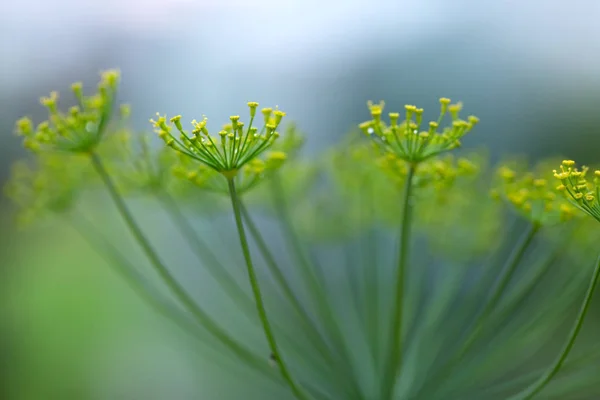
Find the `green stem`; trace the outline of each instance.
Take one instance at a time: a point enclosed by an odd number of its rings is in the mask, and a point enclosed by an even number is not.
[[[571,331],[561,352],[555,361],[550,367],[545,374],[523,391],[523,392],[512,397],[511,400],[527,400],[531,399],[545,387],[559,371],[570,353],[581,330],[584,321],[590,306],[593,295],[600,279],[600,256],[599,256],[594,269],[587,292]]]
[[[276,174],[271,177],[271,192],[273,196],[275,208],[288,243],[293,253],[297,258],[302,268],[303,278],[310,291],[322,301],[322,286],[303,249],[299,239],[296,233],[292,227],[292,223],[288,212],[288,208],[283,193],[283,188],[279,176]]]
[[[91,223],[82,218],[78,222],[71,219],[68,222],[72,227],[96,253],[106,260],[109,264],[139,296],[144,301],[156,312],[165,316],[170,319],[184,331],[193,332],[192,326],[197,326],[183,316],[180,311],[165,299],[161,297],[159,292],[152,285],[147,278],[137,271],[135,267],[130,264],[123,255],[98,232],[93,227]]]
[[[156,193],[160,203],[167,213],[173,223],[185,239],[198,260],[206,265],[210,274],[233,301],[240,310],[249,318],[252,323],[261,323],[252,316],[254,309],[252,298],[247,294],[214,253],[208,244],[201,239],[195,230],[188,221],[176,202],[173,198],[166,193],[162,192]],[[290,335],[282,331],[282,337],[293,346],[295,353],[311,362],[315,360],[311,353],[307,353],[298,342],[296,337],[290,337]]]
[[[295,310],[301,318],[304,324],[305,328],[311,332],[310,337],[312,343],[318,348],[321,355],[331,363],[331,351],[325,339],[320,333],[310,316],[291,287],[289,283],[268,247],[258,228],[249,214],[241,199],[239,202],[242,217],[250,232],[272,275]]]
[[[110,243],[105,239],[101,233],[97,232],[91,223],[81,217],[79,222],[70,219],[69,223],[73,228],[90,246],[96,253],[106,260],[109,265],[121,276],[132,290],[153,310],[175,324],[183,331],[195,338],[205,340],[209,339],[199,325],[188,318],[180,309],[176,307],[156,290],[146,277],[142,274]],[[266,377],[280,384],[282,383],[273,373],[263,360],[254,355],[255,365],[261,367],[259,371]],[[223,357],[213,355],[213,362],[222,364]],[[223,365],[224,369],[231,367]]]
[[[380,310],[379,289],[379,264],[378,255],[377,232],[376,217],[374,211],[374,204],[373,187],[365,182],[367,189],[365,192],[367,197],[366,202],[366,206],[368,210],[367,219],[371,223],[368,227],[367,239],[367,258],[364,265],[365,295],[365,314],[367,317],[365,321],[368,327],[371,354],[375,370],[378,371],[379,367],[380,351],[380,342],[379,338],[380,326],[380,319],[379,314]]]
[[[516,269],[540,228],[538,224],[531,224],[528,228],[513,251],[510,255],[498,281],[493,290],[493,291],[476,321],[475,326],[479,326],[485,321],[496,306],[504,293]]]
[[[91,163],[106,187],[116,207],[127,226],[130,232],[137,242],[157,273],[170,290],[175,296],[194,316],[208,331],[231,350],[235,354],[249,364],[257,367],[255,356],[241,345],[224,331],[204,310],[200,308],[173,276],[162,262],[150,243],[143,233],[130,212],[98,155],[94,153],[90,153]]]
[[[348,371],[349,376],[354,377],[356,374],[352,365],[352,362],[339,325],[333,313],[329,299],[327,297],[322,284],[323,279],[319,280],[309,260],[304,251],[300,240],[294,229],[289,212],[289,208],[286,201],[282,184],[279,176],[275,173],[271,178],[271,192],[275,209],[284,234],[291,253],[295,255],[301,267],[302,278],[316,303],[316,309],[325,326],[326,330],[333,335],[333,343],[336,344],[336,351],[341,359],[339,363]],[[353,397],[351,398],[364,399],[362,392],[357,379],[350,379],[348,385]],[[318,265],[316,269],[321,269]]]
[[[178,206],[171,196],[165,193],[156,193],[160,203],[167,214],[188,244],[191,250],[199,261],[204,263],[211,275],[227,294],[243,312],[251,311],[252,307],[249,303],[250,298],[236,280],[220,261],[210,248],[198,235]]]
[[[449,376],[456,366],[477,341],[483,325],[500,300],[516,269],[540,228],[538,224],[530,224],[509,256],[495,285],[491,294],[481,310],[476,316],[471,328],[468,336],[458,351],[429,381],[427,388],[422,388],[418,395],[425,395],[429,390],[433,390],[439,387]]]
[[[247,268],[248,276],[256,304],[257,311],[263,326],[263,329],[273,357],[280,370],[282,376],[289,386],[296,398],[302,400],[307,399],[306,395],[302,392],[293,379],[279,350],[274,333],[269,322],[258,280],[256,274],[252,261],[243,223],[238,197],[233,179],[228,179],[228,184],[231,201],[237,228],[242,249]]]
[[[383,371],[382,399],[392,399],[394,392],[396,378],[401,371],[402,365],[402,343],[403,319],[405,288],[405,273],[410,244],[411,222],[412,207],[411,202],[412,185],[416,167],[414,164],[410,164],[408,170],[402,197],[402,211],[401,228],[399,242],[399,251],[397,269],[394,292],[394,302],[392,306],[391,325],[390,335],[388,339],[391,343],[389,349],[386,365]]]

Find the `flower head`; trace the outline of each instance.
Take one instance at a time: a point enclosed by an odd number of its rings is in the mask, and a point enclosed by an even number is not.
[[[435,121],[430,121],[426,130],[423,126],[423,109],[410,105],[405,105],[405,121],[399,121],[400,113],[389,113],[390,124],[388,125],[382,120],[382,116],[385,104],[381,102],[377,104],[368,102],[372,119],[359,125],[362,131],[371,138],[384,150],[407,162],[416,164],[442,153],[451,150],[460,146],[462,137],[473,129],[479,120],[472,115],[466,120],[460,119],[459,114],[462,108],[462,103],[450,104],[448,99],[440,99],[441,109],[439,118]],[[447,127],[440,129],[444,116],[449,113],[451,117],[451,124]]]
[[[264,124],[260,131],[253,125],[256,111],[257,103],[249,101],[250,119],[247,128],[238,115],[230,117],[230,121],[216,136],[208,132],[206,117],[199,121],[193,120],[191,133],[183,129],[181,122],[181,116],[176,116],[167,121],[167,117],[158,115],[157,120],[150,120],[154,125],[159,136],[164,140],[165,144],[181,154],[194,160],[229,179],[235,178],[242,169],[251,163],[256,163],[258,158],[274,145],[279,136],[277,129],[285,113],[277,109],[266,108],[261,111],[264,117]]]
[[[600,221],[600,170],[594,170],[592,175],[588,167],[584,166],[577,168],[575,161],[569,160],[564,160],[561,164],[558,170],[553,170],[553,176],[561,182],[556,189],[564,194],[571,204],[597,220]]]
[[[67,112],[60,111],[58,105],[59,94],[53,91],[48,97],[43,97],[39,100],[43,106],[47,108],[49,116],[48,120],[42,122],[34,129],[33,122],[28,118],[21,118],[16,125],[16,132],[23,137],[23,146],[34,152],[46,149],[82,153],[89,152],[95,148],[104,134],[108,123],[111,118],[120,74],[115,70],[110,70],[103,73],[97,88],[97,93],[91,96],[83,96],[82,83],[74,83],[71,88],[74,95],[79,105],[71,107]]]
[[[557,188],[551,184],[551,177],[547,174],[536,172],[545,169],[546,163],[542,163],[534,172],[527,171],[523,168],[504,165],[500,166],[497,171],[498,182],[493,191],[494,197],[503,199],[520,215],[538,225],[547,225],[569,220],[573,218],[575,209],[559,195]]]
[[[16,162],[12,167],[11,178],[4,189],[6,194],[20,209],[19,220],[20,224],[30,224],[40,217],[47,213],[63,213],[71,209],[78,194],[85,184],[90,182],[92,176],[86,160],[75,155],[66,164],[62,156],[55,154],[43,154],[29,162],[24,160]]]

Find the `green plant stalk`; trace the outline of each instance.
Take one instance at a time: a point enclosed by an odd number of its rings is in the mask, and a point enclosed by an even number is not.
[[[206,332],[200,329],[200,325],[192,321],[155,289],[145,276],[138,272],[125,257],[85,220],[77,222],[70,218],[69,223],[82,238],[99,255],[123,278],[128,285],[138,296],[144,302],[153,310],[175,324],[184,332],[197,339],[206,339]],[[272,369],[267,366],[263,359],[253,355],[255,365],[263,375],[278,384],[283,383],[273,373]],[[216,363],[222,363],[222,357],[213,356],[212,360]],[[222,367],[229,369],[230,367],[223,364]]]
[[[302,277],[304,281],[317,303],[317,309],[321,318],[325,324],[325,328],[334,336],[333,343],[338,345],[336,351],[341,359],[339,363],[348,370],[349,376],[355,375],[343,336],[339,326],[332,312],[330,303],[326,296],[320,283],[303,250],[299,239],[294,231],[283,192],[283,188],[278,175],[274,174],[271,179],[271,192],[274,201],[274,205],[288,245],[299,261],[301,267]],[[354,398],[362,399],[364,398],[356,379],[350,379],[349,384],[353,392]]]
[[[68,222],[84,241],[99,255],[106,260],[111,267],[121,276],[134,292],[156,312],[169,318],[184,331],[190,332],[195,324],[183,316],[180,310],[175,307],[164,298],[160,294],[152,285],[147,278],[137,271],[116,248],[109,243],[101,235],[92,228],[92,224],[79,217],[80,221],[75,221],[71,218]]]
[[[303,277],[307,286],[319,300],[323,300],[321,283],[317,277],[315,271],[311,266],[303,250],[299,240],[296,234],[292,228],[292,224],[289,217],[288,208],[283,195],[283,189],[278,175],[274,174],[271,179],[271,190],[274,200],[274,205],[288,243],[301,264]]]
[[[549,270],[552,265],[568,245],[562,245],[555,248],[550,255],[532,268],[534,272],[530,278],[521,285],[515,289],[516,294],[509,298],[505,307],[495,312],[492,323],[486,324],[483,331],[488,332],[495,332],[495,330],[500,329],[521,306],[526,299],[532,294],[535,288],[539,284],[541,280]],[[471,371],[467,370],[460,375],[453,378],[452,383],[458,387],[466,381],[472,381],[476,378]],[[485,359],[490,361],[490,356]],[[477,372],[481,372],[480,368]]]
[[[303,327],[309,334],[307,335],[312,346],[318,350],[318,358],[314,357],[310,351],[302,350],[298,351],[298,356],[311,358],[314,372],[328,376],[332,373],[332,367],[335,363],[331,349],[324,336],[310,316],[298,297],[294,292],[274,257],[270,251],[266,242],[259,229],[254,222],[245,206],[242,198],[238,195],[239,203],[243,221],[248,228],[250,233],[266,263],[267,267],[298,315],[302,319]],[[345,384],[345,376],[340,375],[341,383]],[[292,344],[292,339],[286,336],[285,339]],[[282,336],[286,333],[281,328]]]
[[[185,239],[198,260],[205,263],[212,276],[236,305],[249,319],[253,323],[261,323],[251,316],[254,311],[253,302],[251,298],[237,282],[218,259],[207,244],[201,239],[185,217],[174,199],[166,193],[162,192],[156,192],[156,196],[169,217]],[[294,348],[295,353],[300,357],[309,358],[314,361],[312,354],[306,352],[294,338],[282,331],[282,335]]]
[[[547,368],[538,368],[535,370],[527,372],[509,380],[482,386],[476,389],[475,388],[477,395],[473,395],[473,398],[481,399],[492,398],[496,398],[506,392],[515,390],[542,374]],[[563,366],[563,370],[574,370],[581,371],[585,366],[595,365],[592,362],[598,359],[598,354],[591,354],[579,355],[576,359],[570,358],[572,359],[567,360]],[[459,394],[451,392],[446,395],[450,398]]]
[[[331,373],[331,367],[336,364],[332,350],[327,341],[293,291],[286,278],[275,260],[259,230],[247,210],[241,198],[240,200],[240,207],[243,219],[247,226],[251,235],[255,241],[260,252],[263,256],[269,269],[276,280],[283,290],[286,296],[304,323],[304,327],[310,333],[309,339],[318,350],[320,355],[326,362],[329,367],[328,375]],[[334,372],[339,376],[342,388],[346,389],[347,380],[345,375],[339,370],[334,368]],[[356,393],[357,387],[352,389]]]
[[[401,371],[402,365],[402,348],[403,316],[405,289],[405,276],[406,266],[409,255],[410,239],[412,220],[412,208],[411,203],[412,185],[416,167],[414,164],[409,164],[408,170],[402,196],[402,214],[401,227],[399,241],[399,251],[394,293],[394,302],[392,305],[392,310],[389,341],[390,341],[389,349],[385,366],[383,370],[382,395],[381,399],[392,399],[394,392],[396,378]]]
[[[376,235],[376,227],[372,225],[368,227],[366,263],[364,267],[365,291],[365,312],[366,318],[365,322],[368,328],[368,335],[374,367],[377,372],[380,358],[380,342],[379,338],[380,324],[380,303],[378,287],[379,285],[379,274],[378,247]],[[372,189],[369,185],[365,192],[369,195],[365,202],[368,209],[368,219],[373,222],[375,218]]]
[[[536,224],[530,224],[509,256],[497,281],[491,294],[481,310],[476,316],[468,337],[463,343],[459,350],[439,372],[434,375],[429,382],[434,382],[428,385],[428,388],[434,389],[440,386],[450,375],[453,369],[476,342],[483,325],[500,300],[516,269],[539,230],[540,226]],[[428,389],[422,389],[419,394],[428,393]]]
[[[250,365],[256,366],[254,356],[251,352],[246,349],[230,336],[201,308],[195,302],[171,274],[162,262],[150,243],[143,233],[130,212],[98,155],[92,152],[90,156],[91,163],[103,182],[118,211],[126,224],[129,230],[160,277],[174,295],[210,333],[224,344],[235,354]]]
[[[497,305],[510,281],[516,269],[540,228],[541,227],[533,222],[528,228],[521,238],[514,250],[510,255],[504,268],[489,298],[481,312],[477,318],[475,324],[476,327],[481,326],[489,316],[490,314]]]
[[[247,226],[260,252],[264,258],[271,273],[281,288],[284,294],[302,320],[305,328],[311,332],[310,339],[323,357],[329,362],[332,362],[332,358],[331,350],[326,340],[320,332],[305,308],[300,301],[298,297],[294,292],[289,283],[268,247],[265,240],[247,210],[240,198],[240,208],[243,220]]]
[[[296,398],[302,400],[307,400],[307,397],[296,384],[279,350],[272,328],[268,319],[260,287],[252,261],[248,244],[242,220],[242,215],[238,197],[233,179],[228,179],[228,184],[231,201],[241,246],[246,264],[248,276],[256,304],[257,312],[262,323],[264,332],[272,354],[280,371],[282,376],[289,386]]]
[[[586,316],[590,306],[593,295],[600,279],[600,255],[597,261],[585,296],[574,324],[565,344],[562,350],[554,362],[549,368],[545,374],[540,377],[537,381],[532,384],[521,393],[514,396],[509,400],[527,400],[531,399],[545,387],[559,371],[567,358],[574,345],[583,325]]]
[[[175,201],[167,193],[156,193],[159,202],[173,223],[180,232],[199,261],[204,262],[207,266],[210,273],[227,294],[242,310],[247,311],[247,307],[249,298],[235,279],[222,264],[204,241],[203,242],[181,211]]]

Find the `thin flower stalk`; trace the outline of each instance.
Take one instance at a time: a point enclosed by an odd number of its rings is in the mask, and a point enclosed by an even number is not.
[[[454,369],[477,341],[480,335],[481,331],[490,315],[504,294],[507,287],[516,269],[539,230],[539,225],[531,223],[523,234],[506,261],[499,276],[496,281],[488,298],[480,309],[468,331],[468,335],[456,353],[452,357],[430,380],[435,383],[427,387],[423,387],[420,394],[425,395],[448,379]]]
[[[194,338],[204,342],[211,339],[202,328],[183,313],[169,301],[163,297],[157,289],[128,261],[126,257],[99,232],[84,218],[78,215],[78,219],[70,218],[69,223],[73,228],[89,246],[105,259],[110,266],[125,280],[130,287],[151,309],[172,322],[182,330]],[[252,354],[252,366],[265,377],[276,383],[280,384],[281,382],[259,356]],[[217,363],[222,363],[222,358],[212,353],[211,358]],[[223,365],[226,369],[231,367]],[[203,349],[208,348],[204,345]]]
[[[560,370],[571,351],[582,328],[587,314],[589,310],[594,293],[600,281],[600,255],[596,262],[592,276],[586,293],[574,324],[563,348],[554,362],[542,376],[521,393],[510,398],[510,400],[529,400],[533,398],[544,389],[544,388]]]
[[[352,376],[356,376],[353,368],[346,344],[338,322],[332,311],[330,302],[326,295],[322,284],[323,280],[318,278],[314,270],[320,270],[320,266],[313,262],[316,268],[313,268],[305,253],[300,241],[295,231],[291,220],[287,203],[284,194],[284,190],[278,174],[274,174],[270,180],[271,186],[271,194],[278,219],[285,236],[290,252],[296,257],[301,268],[302,277],[317,306],[317,310],[324,324],[326,329],[333,337],[332,341],[336,345],[336,351],[344,368]],[[355,379],[351,379],[349,384],[354,396],[359,399],[363,398],[362,390]]]
[[[381,399],[389,399],[393,398],[396,379],[402,368],[402,363],[403,321],[405,301],[405,283],[406,267],[409,256],[410,241],[412,217],[411,215],[412,211],[411,199],[414,173],[415,175],[416,165],[411,164],[409,165],[402,198],[402,219],[400,225],[401,229],[400,234],[398,260],[394,291],[394,302],[392,306],[392,310],[389,339],[390,342],[388,355],[383,373],[382,390]]]
[[[307,400],[308,398],[297,384],[293,378],[282,355],[276,340],[275,335],[268,318],[257,276],[254,268],[246,235],[242,219],[242,214],[240,208],[239,200],[233,179],[228,179],[231,201],[241,246],[247,269],[248,276],[254,297],[258,314],[263,326],[264,333],[270,348],[272,356],[280,371],[282,376],[288,384],[295,397],[300,400]]]
[[[234,353],[243,360],[252,363],[253,355],[228,334],[201,308],[200,308],[168,270],[161,260],[135,220],[115,186],[113,181],[108,174],[101,160],[97,154],[91,152],[90,157],[92,165],[102,180],[112,200],[131,233],[158,274],[170,290],[176,297],[195,317],[209,332],[224,344]]]

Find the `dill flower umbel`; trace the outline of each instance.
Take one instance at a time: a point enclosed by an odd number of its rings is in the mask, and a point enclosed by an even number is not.
[[[502,165],[497,169],[498,183],[492,191],[492,196],[503,200],[521,216],[537,225],[549,225],[570,220],[575,216],[575,209],[561,196],[555,186],[551,185],[548,173],[541,174],[528,171],[522,172],[507,165]]]
[[[181,121],[181,116],[176,116],[170,119],[170,125],[165,116],[158,116],[157,120],[151,120],[160,138],[164,140],[166,145],[212,169],[229,179],[233,179],[243,167],[261,155],[272,146],[279,137],[278,127],[286,113],[278,109],[266,108],[261,109],[264,122],[261,131],[254,125],[258,103],[254,102],[248,102],[250,118],[247,128],[238,115],[230,117],[230,123],[224,126],[218,133],[218,137],[210,134],[207,128],[207,118],[203,118],[200,122],[193,120],[191,133],[184,130]],[[176,133],[172,132],[174,125]]]
[[[74,83],[71,87],[74,96],[78,104],[72,107],[66,112],[60,111],[58,107],[59,92],[52,92],[49,96],[41,98],[40,102],[48,111],[48,120],[42,122],[34,128],[32,120],[26,117],[19,120],[16,125],[16,133],[23,137],[23,146],[32,151],[37,152],[44,150],[54,150],[70,152],[87,153],[95,149],[105,133],[107,125],[111,118],[119,80],[119,72],[115,69],[103,72],[95,94],[90,96],[84,96],[82,82]],[[121,111],[128,112],[126,108]]]
[[[68,164],[64,162],[63,157],[54,153],[42,154],[33,160],[21,160],[13,165],[10,180],[5,187],[5,194],[20,207],[19,222],[24,225],[30,224],[46,214],[62,214],[71,209],[80,193],[90,181],[92,172],[85,160],[77,156],[70,157]]]
[[[437,120],[429,122],[427,129],[423,129],[423,109],[410,105],[405,106],[405,120],[400,122],[400,113],[389,113],[389,125],[382,120],[382,114],[386,103],[382,102],[375,104],[369,101],[368,105],[371,113],[372,119],[363,123],[359,126],[364,133],[375,141],[384,151],[393,153],[399,158],[413,164],[419,163],[434,156],[461,146],[461,140],[480,120],[474,116],[469,116],[466,120],[460,119],[459,114],[462,109],[462,103],[450,104],[450,99],[442,98],[440,102],[441,106],[440,114]],[[451,120],[450,126],[441,129],[441,124],[446,114],[450,114]]]
[[[553,170],[554,175],[561,183],[556,189],[563,193],[570,202],[576,207],[600,222],[600,170],[595,170],[591,179],[588,178],[589,168],[583,165],[580,170],[576,166],[574,161],[570,160],[564,160],[558,170]]]

